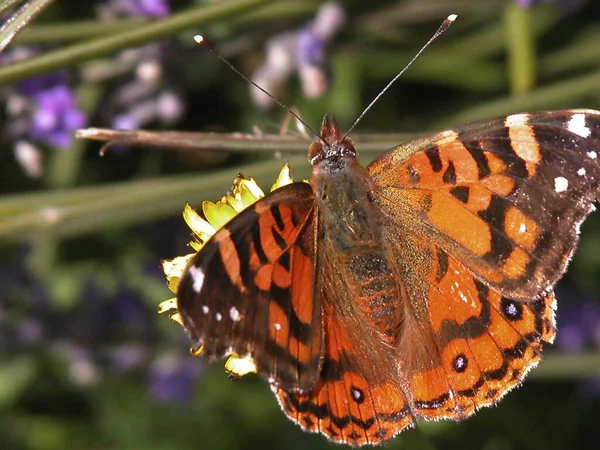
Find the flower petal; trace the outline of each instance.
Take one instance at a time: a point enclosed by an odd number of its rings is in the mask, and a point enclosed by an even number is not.
[[[192,231],[200,242],[202,244],[208,240],[216,231],[214,227],[208,222],[202,218],[194,208],[192,208],[190,204],[186,202],[183,213],[184,220],[188,226]],[[197,252],[200,249],[196,249]]]
[[[288,163],[285,163],[280,172],[276,181],[272,186],[271,191],[272,191],[286,185],[293,183],[293,179],[291,176],[290,167]]]
[[[189,255],[180,256],[175,258],[171,260],[163,260],[162,262],[163,270],[167,279],[169,289],[176,294],[180,279],[187,264],[194,254],[187,254]]]
[[[225,202],[221,201],[216,202],[204,201],[202,204],[202,210],[208,222],[217,230],[221,228],[237,214],[237,211]]]
[[[174,297],[160,303],[158,307],[158,313],[160,314],[177,309],[177,299]]]
[[[227,372],[237,377],[241,377],[249,373],[256,373],[257,369],[256,365],[252,357],[248,355],[244,357],[240,357],[236,355],[232,355],[225,364],[225,368]]]

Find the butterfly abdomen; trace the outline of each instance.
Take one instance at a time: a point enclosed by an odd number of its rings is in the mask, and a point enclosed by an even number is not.
[[[399,300],[400,296],[400,287],[393,273],[392,266],[385,253],[381,250],[368,248],[369,249],[354,249],[349,260],[349,275],[347,282],[356,300],[356,305],[363,313],[368,321],[372,324],[374,329],[380,332],[388,343],[392,344],[396,340],[397,334],[402,318],[402,304]]]

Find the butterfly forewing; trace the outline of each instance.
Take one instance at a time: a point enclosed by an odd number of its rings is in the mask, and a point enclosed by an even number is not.
[[[579,224],[592,209],[599,192],[600,168],[596,152],[600,147],[600,113],[588,109],[513,115],[501,120],[482,122],[436,134],[398,147],[372,163],[368,169],[381,191],[379,199],[384,211],[404,229],[426,234],[446,252],[452,254],[484,283],[511,297],[531,300],[553,284],[564,271],[569,258],[576,247]]]
[[[178,309],[196,349],[202,347],[201,354],[209,358],[219,358],[234,353],[239,356],[251,355],[255,362],[260,375],[287,389],[304,389],[313,385],[318,377],[322,352],[322,326],[321,309],[314,295],[314,210],[312,191],[307,183],[294,183],[279,189],[250,206],[219,230],[190,261],[178,288]]]

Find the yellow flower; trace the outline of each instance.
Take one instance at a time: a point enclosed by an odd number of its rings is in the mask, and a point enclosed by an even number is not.
[[[189,244],[195,252],[200,251],[205,243],[224,225],[240,212],[264,196],[264,192],[251,177],[247,178],[240,174],[233,182],[232,188],[222,199],[216,202],[204,201],[202,205],[202,211],[204,218],[186,202],[183,212],[184,220],[192,231],[193,237]],[[163,260],[162,265],[167,281],[168,287],[172,292],[177,293],[179,283],[188,262],[196,253],[192,253],[169,260]],[[240,377],[251,372],[256,372],[256,367],[252,358],[248,357],[241,358],[233,353],[225,364],[226,369],[233,377]],[[168,313],[170,319],[183,326],[183,321],[177,309],[177,299],[174,297],[159,304],[159,313]],[[286,163],[282,168],[276,181],[271,188],[272,191],[293,182],[290,173],[290,166]],[[193,355],[201,355],[202,347],[193,353]]]

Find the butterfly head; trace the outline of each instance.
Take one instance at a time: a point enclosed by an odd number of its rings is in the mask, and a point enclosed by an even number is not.
[[[344,159],[345,157],[356,158],[357,153],[351,140],[347,136],[342,137],[338,126],[333,115],[326,115],[323,120],[319,139],[313,142],[309,148],[308,156],[311,163],[314,166],[325,160],[331,161]]]

